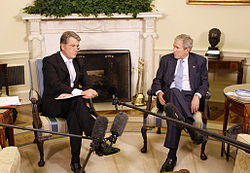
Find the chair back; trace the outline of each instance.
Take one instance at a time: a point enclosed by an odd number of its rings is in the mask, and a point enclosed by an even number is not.
[[[42,69],[43,64],[42,63],[42,59],[32,59],[28,61],[29,66],[30,80],[30,87],[31,91],[35,91],[38,92],[39,95],[42,96],[44,91],[44,81]],[[30,93],[30,97],[32,94],[33,93]]]

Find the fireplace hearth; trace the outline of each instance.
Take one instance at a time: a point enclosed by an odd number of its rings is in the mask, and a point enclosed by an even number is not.
[[[130,54],[129,50],[82,50],[78,53],[77,57],[84,58],[86,70],[88,74],[92,84],[93,88],[98,92],[99,96],[92,101],[96,102],[108,102],[112,101],[112,94],[116,94],[121,101],[131,101],[131,63]]]

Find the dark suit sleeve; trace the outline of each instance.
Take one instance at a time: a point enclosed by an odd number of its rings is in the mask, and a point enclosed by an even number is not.
[[[92,85],[88,75],[86,71],[85,64],[84,60],[82,58],[78,58],[76,59],[79,66],[80,73],[79,82],[81,84],[82,88],[80,89],[85,90],[86,90],[92,87]]]
[[[163,90],[162,85],[163,87],[163,78],[165,69],[167,69],[165,61],[166,61],[164,57],[162,57],[160,61],[159,67],[157,72],[156,77],[153,81],[152,88],[151,86],[152,90],[152,91],[155,95],[155,91],[156,92],[159,90]]]
[[[201,75],[200,73],[200,83],[198,88],[197,91],[198,92],[204,97],[206,93],[207,92],[209,87],[208,78],[207,60],[206,58],[202,57],[202,61],[200,71]]]
[[[56,97],[63,93],[71,93],[73,89],[68,85],[67,76],[69,74],[64,74],[66,73],[62,71],[61,72],[59,67],[58,69],[58,64],[55,57],[51,57],[47,58],[44,58],[43,61],[43,67],[44,83],[44,87],[48,87],[44,89],[47,91],[48,96],[55,97]]]

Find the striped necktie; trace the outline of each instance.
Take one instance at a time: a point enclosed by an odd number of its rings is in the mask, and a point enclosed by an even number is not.
[[[73,89],[74,85],[74,82],[76,75],[75,69],[74,69],[72,61],[68,60],[67,62],[66,60],[66,64],[70,75],[70,85]]]

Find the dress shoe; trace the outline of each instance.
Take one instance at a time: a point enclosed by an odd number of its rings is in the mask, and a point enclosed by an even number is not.
[[[80,173],[81,169],[81,167],[80,163],[71,163],[71,170],[75,173]]]
[[[176,164],[177,160],[177,158],[167,158],[163,165],[162,166],[161,170],[160,171],[161,173],[166,172],[174,171],[173,170]]]

